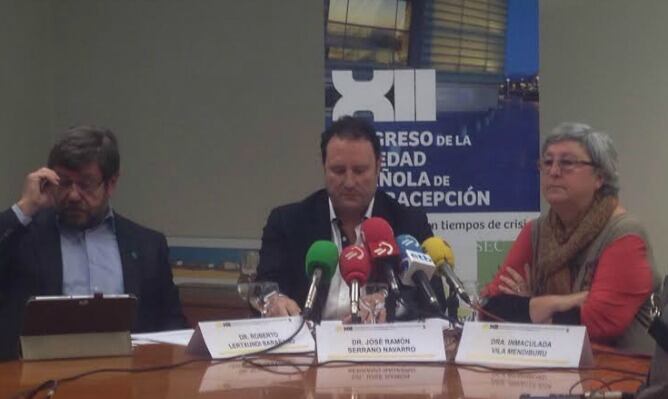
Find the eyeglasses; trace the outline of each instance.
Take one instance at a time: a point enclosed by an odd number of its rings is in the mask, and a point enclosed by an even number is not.
[[[75,182],[67,179],[61,178],[60,183],[57,187],[57,190],[62,193],[70,192],[73,188],[76,184],[76,186],[80,192],[91,195],[95,193],[104,182],[104,180],[98,182],[91,180],[84,180],[79,182]]]
[[[582,165],[596,166],[595,162],[580,160],[564,158],[554,159],[549,158],[539,159],[537,165],[539,171],[546,174],[550,172],[554,164],[556,163],[560,171],[564,173],[569,173],[576,169],[577,166]]]

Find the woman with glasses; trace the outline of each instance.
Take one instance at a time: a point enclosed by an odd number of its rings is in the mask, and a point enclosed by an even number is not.
[[[548,211],[526,225],[520,233],[494,279],[483,291],[487,311],[508,321],[523,322],[585,325],[592,341],[638,352],[651,352],[652,342],[644,327],[649,321],[649,296],[660,280],[654,268],[651,248],[645,231],[641,224],[622,207],[618,197],[617,155],[610,137],[583,124],[568,123],[558,126],[543,144],[538,165],[540,173],[542,195],[550,207]]]

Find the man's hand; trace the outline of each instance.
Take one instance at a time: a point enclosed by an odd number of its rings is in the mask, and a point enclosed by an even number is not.
[[[301,310],[295,301],[288,297],[277,292],[276,294],[269,296],[266,300],[262,314],[266,317],[297,316],[301,314]]]
[[[52,187],[58,186],[60,181],[59,176],[51,169],[44,167],[31,173],[26,177],[21,198],[17,204],[21,210],[26,216],[30,217],[34,216],[37,212],[43,209],[53,207],[55,202],[54,200]]]

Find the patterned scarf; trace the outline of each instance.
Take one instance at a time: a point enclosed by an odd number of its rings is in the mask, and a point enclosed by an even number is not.
[[[618,204],[617,196],[597,196],[596,196],[590,208],[577,217],[574,227],[568,228],[564,225],[556,213],[551,209],[539,228],[537,263],[532,281],[532,290],[534,295],[553,294],[560,295],[571,293],[573,278],[572,273],[578,271],[571,269],[570,262],[597,237],[606,225]]]

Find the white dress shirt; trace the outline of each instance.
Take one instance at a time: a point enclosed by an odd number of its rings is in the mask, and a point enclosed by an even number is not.
[[[347,284],[343,279],[338,266],[332,278],[330,285],[326,303],[323,310],[322,317],[323,320],[340,320],[350,314],[350,297],[349,288]],[[331,199],[328,199],[329,205],[329,210],[332,233],[332,240],[336,245],[340,254],[344,245],[344,238],[339,227],[339,220],[336,215]],[[365,213],[364,220],[371,217],[375,198],[372,199]],[[355,227],[356,238],[356,242],[350,244],[362,244],[360,230],[361,223]]]

